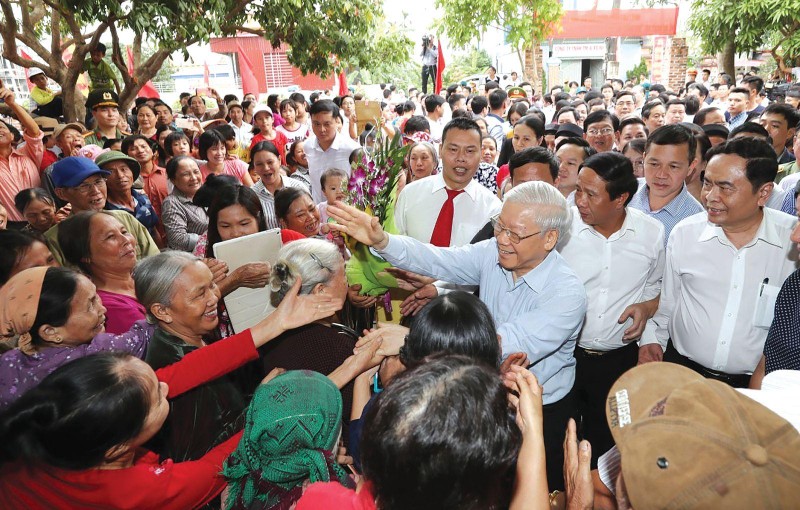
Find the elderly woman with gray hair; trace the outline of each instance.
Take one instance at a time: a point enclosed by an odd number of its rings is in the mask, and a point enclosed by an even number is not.
[[[292,242],[281,249],[278,262],[274,265],[270,279],[272,304],[277,307],[298,278],[302,280],[300,294],[323,295],[329,296],[337,306],[336,311],[340,310],[345,303],[348,288],[344,261],[335,245],[326,241],[311,238]],[[358,336],[355,332],[337,323],[335,314],[287,332],[260,349],[265,373],[277,367],[293,370],[309,370],[328,374],[339,366],[352,354]],[[350,410],[352,401],[352,383],[343,388],[344,409]],[[345,419],[343,437],[347,437],[349,419]]]
[[[410,171],[406,182],[412,182],[434,174],[438,173],[439,162],[439,158],[434,145],[429,142],[421,141],[413,144],[407,158],[407,166]]]
[[[528,182],[513,188],[507,194],[500,214],[492,219],[495,237],[473,245],[456,248],[439,248],[405,236],[387,234],[373,218],[354,208],[340,203],[328,208],[328,212],[337,222],[330,226],[370,246],[395,267],[461,285],[480,285],[480,298],[486,305],[496,323],[504,356],[523,351],[531,363],[531,370],[543,384],[544,430],[549,485],[551,489],[563,489],[563,436],[574,406],[572,390],[575,378],[574,350],[587,308],[586,292],[582,282],[554,248],[570,228],[571,213],[566,200],[556,188],[544,182]]]
[[[216,329],[218,322],[218,311],[219,290],[208,267],[198,258],[184,252],[168,251],[143,260],[135,267],[134,278],[137,298],[146,310],[148,319],[157,326],[143,359],[155,370],[179,361],[192,351],[206,347],[206,337]],[[169,457],[176,461],[195,460],[201,457],[215,445],[228,438],[242,426],[241,415],[246,406],[246,395],[253,392],[258,380],[248,388],[240,387],[227,375],[213,380],[170,401],[171,413],[164,426],[150,443],[151,448],[163,457]],[[341,306],[339,302],[326,296],[313,296],[318,305],[307,317],[300,318],[298,324],[331,315]],[[261,337],[266,333],[277,335],[274,322],[269,317],[254,327],[239,334]],[[297,291],[290,286],[285,289],[285,294],[294,296]]]

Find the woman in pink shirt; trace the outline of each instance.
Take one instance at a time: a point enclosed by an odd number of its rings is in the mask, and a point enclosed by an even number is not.
[[[0,202],[7,211],[9,223],[18,222],[24,227],[25,218],[14,206],[14,197],[22,190],[35,187],[41,187],[41,180],[39,168],[44,152],[43,135],[38,126],[24,108],[16,103],[13,92],[5,87],[0,80],[0,100],[4,101],[22,125],[25,144],[21,149],[15,149],[14,131],[11,126],[4,121],[0,121]]]
[[[106,310],[106,331],[113,334],[121,334],[127,332],[136,321],[145,319],[145,309],[136,298],[132,273],[137,261],[135,252],[136,240],[115,217],[103,211],[83,211],[64,220],[59,226],[59,240],[66,262],[80,269],[90,278],[97,288],[97,294]]]
[[[221,175],[224,174],[235,176],[245,186],[250,187],[254,184],[249,174],[247,164],[238,159],[228,159],[224,136],[214,130],[210,129],[202,134],[199,139],[199,158],[208,161],[199,167],[204,180],[211,174]]]

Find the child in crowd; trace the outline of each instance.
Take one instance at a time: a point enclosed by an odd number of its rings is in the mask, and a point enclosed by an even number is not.
[[[61,91],[52,91],[47,87],[48,79],[42,70],[34,67],[30,72],[29,77],[30,82],[34,85],[30,92],[31,99],[36,103],[36,108],[31,112],[37,115],[57,119],[63,116],[63,104],[61,96]]]
[[[317,205],[320,218],[320,234],[327,235],[328,239],[337,244],[345,260],[349,260],[349,255],[345,247],[343,239],[338,231],[332,230],[328,224],[335,221],[327,214],[327,207],[332,205],[337,201],[342,201],[345,197],[345,188],[348,178],[348,174],[343,170],[336,168],[330,168],[323,173],[320,179],[321,185],[326,201]]]
[[[104,59],[107,50],[105,45],[98,42],[90,52],[90,58],[84,62],[83,71],[88,73],[90,84],[90,91],[98,89],[112,89],[112,85],[115,90],[119,93],[121,89],[114,73],[110,66]]]

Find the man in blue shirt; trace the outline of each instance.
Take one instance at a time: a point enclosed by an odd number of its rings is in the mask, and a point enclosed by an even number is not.
[[[696,168],[697,162],[696,155],[697,143],[691,131],[681,124],[673,124],[660,127],[651,133],[647,140],[643,160],[646,185],[641,186],[630,202],[629,207],[640,210],[664,224],[664,246],[674,226],[683,219],[703,211],[703,207],[689,192],[685,184],[686,179]]]
[[[528,182],[515,187],[507,194],[500,214],[493,221],[495,237],[479,243],[456,248],[439,248],[408,237],[384,233],[377,220],[354,208],[340,203],[328,208],[329,213],[338,223],[331,226],[370,246],[396,267],[461,285],[480,285],[480,297],[490,310],[496,324],[504,355],[523,351],[531,362],[530,367],[543,387],[544,438],[547,455],[548,484],[552,490],[562,488],[563,440],[567,420],[574,414],[573,384],[575,379],[575,344],[585,316],[587,304],[586,292],[581,281],[555,249],[559,239],[570,229],[571,215],[565,199],[555,187],[543,182]]]

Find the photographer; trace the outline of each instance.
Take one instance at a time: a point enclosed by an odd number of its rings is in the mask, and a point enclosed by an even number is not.
[[[424,94],[427,94],[428,77],[430,79],[435,88],[438,55],[437,52],[437,46],[434,44],[432,35],[425,35],[423,38],[423,46],[421,54],[422,60],[422,90]],[[438,93],[434,89],[433,93]]]

